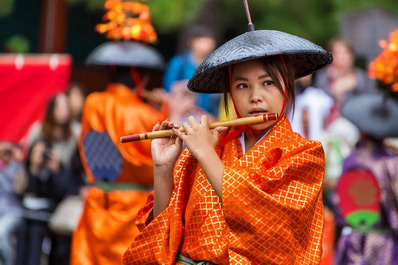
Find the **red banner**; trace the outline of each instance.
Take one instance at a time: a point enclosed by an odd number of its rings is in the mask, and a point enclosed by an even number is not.
[[[6,54],[0,56],[0,139],[18,142],[25,136],[29,128],[34,122],[43,118],[46,109],[47,103],[52,96],[58,93],[65,91],[70,80],[71,62],[73,61],[69,55],[61,55],[57,54],[45,55],[24,55]]]

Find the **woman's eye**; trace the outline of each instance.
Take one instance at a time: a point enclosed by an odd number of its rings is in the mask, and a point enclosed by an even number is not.
[[[247,85],[243,83],[239,84],[238,83],[237,88],[247,88]]]
[[[274,84],[274,82],[270,80],[267,80],[266,82],[265,80],[263,84],[267,86],[269,86],[273,84]]]

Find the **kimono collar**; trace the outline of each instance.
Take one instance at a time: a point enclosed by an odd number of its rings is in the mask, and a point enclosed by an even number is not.
[[[130,97],[132,96],[137,97],[135,93],[128,87],[125,85],[118,83],[112,83],[110,84],[109,84],[106,90],[106,91],[115,95],[119,97]]]

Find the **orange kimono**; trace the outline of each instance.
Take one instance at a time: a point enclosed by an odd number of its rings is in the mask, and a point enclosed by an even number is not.
[[[85,103],[82,120],[82,131],[79,143],[79,149],[85,171],[91,184],[84,205],[83,213],[79,224],[73,236],[71,258],[71,265],[110,264],[121,264],[123,254],[139,231],[135,225],[136,214],[145,203],[153,184],[153,166],[150,151],[150,141],[143,141],[123,144],[119,141],[121,136],[144,132],[151,131],[156,122],[164,120],[166,116],[157,111],[137,98],[134,92],[124,85],[118,84],[110,84],[105,92],[98,92],[90,94]],[[98,180],[90,169],[84,149],[84,138],[88,133],[93,132],[106,132],[120,154],[121,160],[120,173],[111,185],[117,187],[107,192],[97,186]],[[103,154],[103,158],[108,159],[107,154]],[[120,188],[124,185],[127,189]]]
[[[208,261],[218,264],[319,264],[321,255],[323,224],[324,219],[322,197],[322,187],[325,165],[323,148],[319,142],[306,140],[291,130],[290,124],[285,115],[267,135],[243,156],[241,142],[237,137],[223,148],[219,145],[215,148],[225,166],[222,188],[222,203],[196,160],[186,149],[176,164],[174,171],[174,188],[167,208],[149,223],[153,205],[153,195],[149,196],[147,205],[141,209],[137,218],[137,223],[141,232],[124,255],[124,265],[141,264],[175,264],[176,255],[181,254],[195,261]]]

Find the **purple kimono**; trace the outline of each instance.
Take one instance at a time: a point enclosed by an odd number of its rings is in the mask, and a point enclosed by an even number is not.
[[[357,232],[349,227],[345,222],[340,212],[337,209],[337,220],[338,224],[344,226],[340,237],[335,255],[335,265],[357,264],[365,265],[387,265],[398,264],[398,154],[394,154],[387,151],[380,145],[370,141],[365,141],[360,143],[356,149],[345,159],[343,166],[343,172],[355,168],[361,168],[370,170],[375,176],[379,184],[381,191],[380,207],[381,211],[381,217],[373,227],[373,228],[364,233]]]

